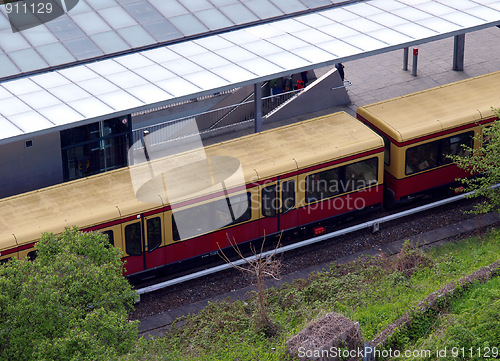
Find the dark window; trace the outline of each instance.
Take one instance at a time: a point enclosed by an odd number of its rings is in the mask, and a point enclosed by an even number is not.
[[[110,170],[126,166],[128,164],[127,153],[128,147],[129,125],[126,118],[114,118],[107,120],[62,131],[61,132],[61,143],[63,166],[63,176],[65,181],[67,181],[96,174]]]
[[[147,220],[147,236],[148,252],[152,252],[161,245],[162,241],[161,222],[161,217],[156,217]]]
[[[125,238],[126,254],[133,256],[138,256],[142,255],[142,243],[141,230],[141,226],[140,222],[136,222],[125,227]]]
[[[310,203],[316,201],[334,196],[339,193],[340,180],[339,175],[339,168],[332,169],[316,173],[306,176],[306,202]]]
[[[32,261],[36,259],[37,255],[37,250],[32,250],[34,251],[30,251],[27,255],[27,259],[30,261]]]
[[[290,181],[283,182],[281,186],[282,186],[282,213],[285,213],[294,208],[295,204],[295,181],[293,180],[288,180]]]
[[[343,191],[350,191],[365,188],[373,185],[378,183],[378,158],[370,158],[370,159],[350,164],[342,167],[345,171],[340,173],[345,173],[345,177],[343,180]]]
[[[6,264],[7,262],[11,260],[11,258],[4,258],[6,259],[1,259],[0,261],[0,265]]]
[[[107,236],[109,243],[112,246],[114,246],[114,232],[112,230],[109,230],[101,232],[102,234]]]
[[[262,188],[262,214],[266,217],[272,217],[276,216],[278,207],[277,201],[278,203],[276,188],[276,184]]]
[[[407,149],[406,152],[405,173],[408,175],[428,170],[439,166],[448,164],[452,162],[449,156],[457,155],[462,156],[468,156],[467,152],[463,149],[463,144],[472,148],[474,132],[470,132],[464,133],[441,139],[416,146]]]
[[[234,195],[204,204],[194,206],[186,209],[172,212],[173,241],[189,238],[209,232],[214,231],[220,228],[241,223],[251,219],[250,193]]]
[[[308,203],[328,198],[340,194],[372,186],[378,183],[378,157],[368,159],[336,168],[312,174],[306,177],[306,202]]]

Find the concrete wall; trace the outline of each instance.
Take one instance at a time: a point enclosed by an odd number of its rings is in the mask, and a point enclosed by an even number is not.
[[[25,148],[26,140],[18,141],[2,145],[0,145],[0,198],[2,198],[63,182],[62,162],[60,136],[58,132],[48,134],[34,137],[29,139],[34,143],[31,148]]]

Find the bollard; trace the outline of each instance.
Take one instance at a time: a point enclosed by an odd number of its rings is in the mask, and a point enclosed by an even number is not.
[[[406,71],[408,70],[408,53],[408,47],[406,47],[404,48],[403,59],[403,70]]]
[[[415,76],[417,75],[417,68],[418,52],[418,48],[414,48],[413,51],[413,62],[412,71],[412,75]]]

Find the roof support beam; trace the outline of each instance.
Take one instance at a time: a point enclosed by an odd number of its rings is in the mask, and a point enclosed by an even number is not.
[[[464,60],[465,38],[465,33],[463,34],[455,35],[454,38],[453,64],[453,70],[458,71],[463,71],[464,65]]]
[[[254,84],[254,107],[255,118],[254,116],[255,122],[255,133],[261,132],[262,130],[262,84],[263,83],[259,82]]]

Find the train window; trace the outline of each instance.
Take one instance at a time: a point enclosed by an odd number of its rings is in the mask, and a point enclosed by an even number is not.
[[[147,236],[148,252],[152,252],[160,246],[162,242],[161,221],[161,217],[156,217],[147,220]]]
[[[30,251],[27,255],[27,259],[30,261],[34,261],[36,259],[37,255],[37,250],[32,250],[34,251]]]
[[[295,204],[295,182],[294,180],[291,180],[284,182],[281,184],[282,188],[282,213],[285,213],[294,208]]]
[[[135,223],[130,224],[125,227],[125,238],[126,254],[133,256],[138,256],[142,255],[142,246],[141,225],[140,221]]]
[[[469,156],[470,153],[464,149],[464,146],[472,148],[473,142],[474,133],[473,131],[469,132],[460,134],[447,138],[441,140],[442,144],[442,157],[441,164],[447,164],[452,162],[452,159],[448,156],[457,156],[464,157]]]
[[[251,219],[250,193],[244,193],[220,199],[219,200],[174,212],[172,216],[173,238],[174,241],[189,238],[219,229],[220,228],[240,223]]]
[[[102,234],[107,236],[109,243],[112,246],[114,246],[114,234],[112,230],[109,230],[101,232]]]
[[[369,159],[344,166],[345,170],[345,178],[342,183],[343,183],[342,191],[350,191],[368,187],[378,183],[378,158],[371,158]]]
[[[262,214],[266,217],[275,217],[277,213],[278,206],[277,201],[276,184],[262,188]]]
[[[306,177],[306,202],[308,203],[327,198],[331,197],[339,193],[340,178],[339,180],[339,170],[340,169],[336,168],[312,174]]]
[[[406,175],[428,170],[439,166],[448,164],[452,162],[449,156],[468,156],[469,154],[463,147],[464,145],[471,148],[473,147],[473,143],[474,131],[464,133],[460,134],[427,143],[406,149]]]
[[[435,167],[438,165],[438,161],[437,157],[439,150],[440,141],[437,140],[407,149],[406,152],[406,167],[405,165],[406,175],[427,170]]]

